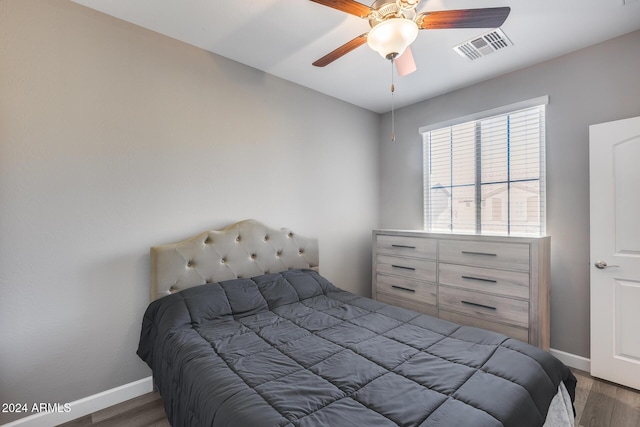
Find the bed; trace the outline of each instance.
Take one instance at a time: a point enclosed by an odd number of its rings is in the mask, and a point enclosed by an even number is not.
[[[276,229],[248,219],[218,231],[208,231],[180,243],[151,247],[151,302],[144,315],[138,354],[151,368],[155,385],[164,400],[167,416],[173,426],[409,426],[544,427],[574,426],[573,405],[576,380],[567,367],[545,351],[499,334],[456,324],[348,293],[331,283],[319,273],[318,241],[284,229]]]

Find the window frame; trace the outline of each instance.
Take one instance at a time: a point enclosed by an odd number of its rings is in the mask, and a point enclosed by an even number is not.
[[[480,121],[498,116],[505,115],[536,107],[545,107],[541,119],[540,134],[539,185],[540,209],[539,214],[541,218],[539,231],[535,233],[511,232],[511,219],[507,219],[507,233],[492,231],[482,232],[481,227],[481,220],[480,216],[481,206],[481,183],[480,172],[481,154],[478,150],[478,143],[476,147],[475,158],[476,168],[474,188],[474,195],[476,202],[475,230],[448,230],[452,234],[471,234],[525,236],[546,236],[547,209],[546,198],[546,124],[546,107],[549,103],[549,96],[542,96],[457,118],[420,127],[418,132],[422,135],[423,146],[423,229],[432,232],[448,232],[444,230],[433,230],[430,226],[430,183],[428,173],[427,164],[430,160],[430,154],[426,146],[425,133],[471,122],[475,122],[476,127],[480,126]]]

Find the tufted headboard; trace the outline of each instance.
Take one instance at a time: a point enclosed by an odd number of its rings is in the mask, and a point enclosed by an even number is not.
[[[221,230],[206,231],[189,239],[173,244],[151,247],[151,301],[184,289],[208,283],[238,278],[246,278],[283,271],[292,268],[312,268],[317,270],[319,262],[319,249],[317,239],[299,236],[288,229],[274,229],[254,220],[246,220],[231,225]]]

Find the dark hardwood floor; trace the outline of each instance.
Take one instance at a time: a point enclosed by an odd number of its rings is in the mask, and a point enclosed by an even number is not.
[[[572,369],[578,380],[575,403],[576,413],[576,427],[640,427],[640,391],[631,389],[591,377],[588,372]],[[166,427],[170,426],[164,412],[162,400],[158,394],[153,392],[61,425],[67,427],[109,426],[128,427]]]
[[[574,406],[576,410],[576,427],[640,427],[640,391],[632,389],[592,377],[588,372],[572,369],[578,381]]]

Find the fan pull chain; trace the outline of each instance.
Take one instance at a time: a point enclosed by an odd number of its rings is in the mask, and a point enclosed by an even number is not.
[[[395,133],[395,124],[394,103],[394,91],[395,93],[394,78],[393,68],[394,66],[394,60],[393,56],[390,60],[391,64],[391,129],[391,142],[395,142],[396,138]]]

